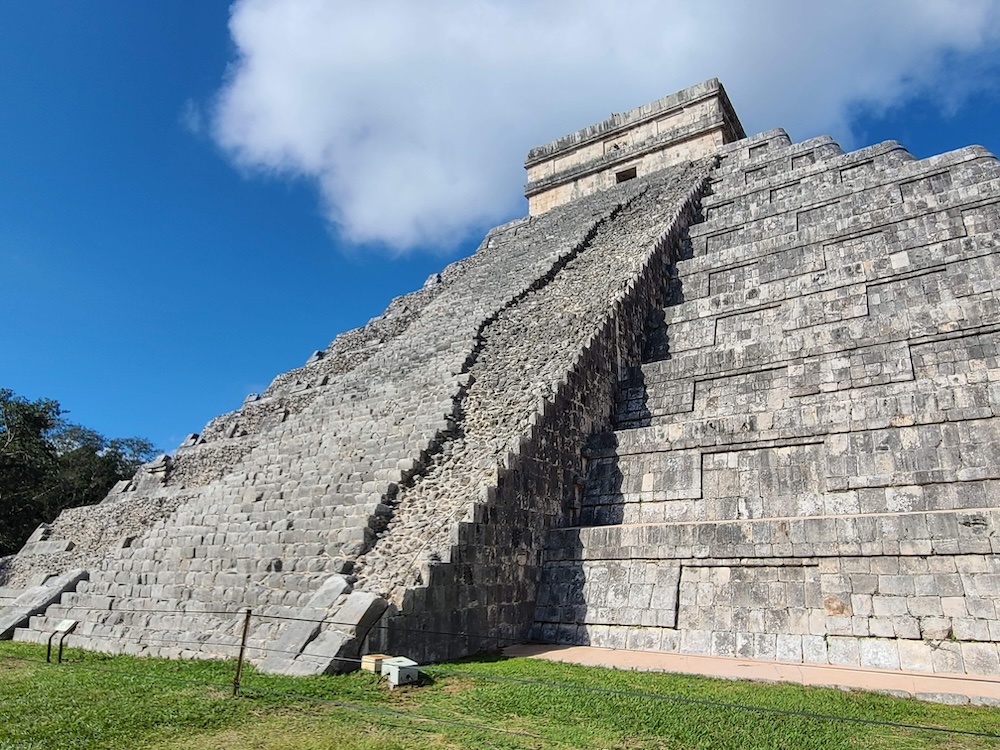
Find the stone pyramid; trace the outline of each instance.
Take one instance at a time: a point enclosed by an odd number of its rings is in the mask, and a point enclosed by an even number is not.
[[[713,79],[532,150],[527,159],[529,216],[491,230],[475,254],[448,267],[363,328],[341,335],[328,347],[122,485],[98,506],[68,510],[0,565],[0,636],[44,641],[62,619],[77,621],[67,644],[108,651],[208,658],[235,654],[250,609],[249,655],[263,669],[304,675],[349,667],[363,650],[402,653],[424,662],[528,640],[971,675],[1000,672],[1000,470],[995,459],[1000,438],[1000,365],[997,360],[1000,164],[979,146],[919,161],[893,141],[846,154],[829,137],[793,144],[782,130],[746,138],[721,85]]]

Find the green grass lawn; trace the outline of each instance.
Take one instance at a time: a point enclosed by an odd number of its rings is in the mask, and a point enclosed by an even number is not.
[[[110,657],[70,649],[62,665],[44,664],[45,647],[0,641],[0,745],[1,749],[152,748],[159,750],[203,750],[227,748],[365,750],[444,748],[591,748],[603,750],[697,748],[821,748],[825,750],[873,748],[1000,748],[1000,739],[834,720],[814,715],[921,725],[1000,735],[1000,709],[929,704],[873,694],[650,673],[625,672],[523,659],[481,658],[430,667],[423,684],[390,691],[376,676],[365,673],[316,678],[282,678],[245,671],[240,698],[230,697],[234,663]],[[805,712],[812,717],[774,712]]]

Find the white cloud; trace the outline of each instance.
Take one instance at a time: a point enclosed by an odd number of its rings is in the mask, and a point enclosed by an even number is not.
[[[888,107],[920,94],[936,97],[944,104],[982,83],[960,78],[953,63],[989,56],[1000,37],[1000,0],[842,0],[836,4],[774,0],[703,3],[655,0],[470,0],[333,2],[329,0],[236,0],[229,27],[239,53],[220,92],[214,116],[213,135],[240,168],[316,180],[328,218],[350,243],[379,243],[399,252],[417,246],[451,247],[472,232],[521,212],[522,161],[528,148],[710,77],[722,79],[748,132],[783,126],[797,139],[828,132],[852,146],[848,119],[853,106]]]
[[[200,108],[192,99],[188,98],[183,104],[180,112],[178,116],[178,121],[182,127],[193,135],[200,135],[204,125],[202,112]]]

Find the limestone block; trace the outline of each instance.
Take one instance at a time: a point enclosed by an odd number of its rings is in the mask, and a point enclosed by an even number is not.
[[[927,617],[919,619],[920,634],[922,638],[930,640],[944,640],[952,635],[952,619],[944,617]]]
[[[883,669],[900,669],[900,660],[897,641],[863,638],[858,641],[861,666]]]
[[[931,658],[934,673],[961,673],[965,672],[964,662],[960,643],[948,641],[935,644],[932,643]]]
[[[860,665],[860,656],[859,641],[853,638],[832,636],[827,640],[827,647],[829,663],[840,665]]]
[[[950,621],[952,626],[952,633],[957,640],[964,641],[987,641],[991,639],[989,626],[989,622],[985,620],[961,618],[956,618]]]
[[[700,654],[707,654],[711,652],[712,632],[705,630],[690,630],[686,629],[681,631],[680,635],[681,641],[680,649],[683,653]]]
[[[827,646],[827,642],[825,636],[813,635],[802,635],[802,642],[803,661],[807,663],[825,664],[830,663]]]
[[[778,661],[782,661],[794,663],[799,663],[803,661],[803,636],[796,634],[778,633],[776,639],[776,648],[775,657]]]

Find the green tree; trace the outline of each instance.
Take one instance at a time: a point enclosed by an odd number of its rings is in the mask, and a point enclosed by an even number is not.
[[[155,448],[149,441],[141,438],[109,439],[92,430],[75,424],[65,423],[55,429],[52,440],[56,447],[58,470],[53,484],[54,490],[51,494],[58,498],[57,507],[49,507],[50,514],[66,508],[98,503],[105,497],[108,491],[116,482],[132,476],[141,464],[151,459],[155,454]]]
[[[0,389],[0,554],[8,554],[16,549],[38,524],[36,520],[47,505],[46,495],[53,489],[51,479],[58,467],[58,456],[49,435],[59,425],[61,412],[58,403],[44,399],[32,402],[15,395],[10,389]]]
[[[156,454],[154,446],[143,438],[108,439],[93,430],[66,421],[58,402],[50,399],[28,400],[15,394],[9,389],[0,389],[0,555],[16,552],[39,523],[53,520],[62,509],[98,503],[116,482],[132,476],[138,467]]]

